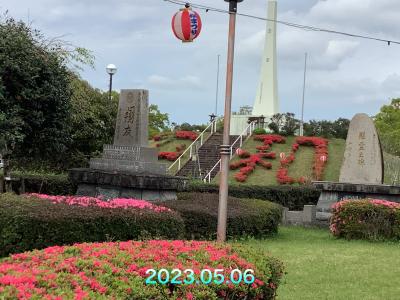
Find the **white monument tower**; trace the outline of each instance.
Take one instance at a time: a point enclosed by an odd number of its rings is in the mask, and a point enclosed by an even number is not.
[[[252,114],[255,116],[262,116],[269,117],[279,112],[278,88],[277,81],[277,61],[276,38],[276,22],[272,21],[267,21],[266,33],[264,51],[262,61],[260,80],[254,105]],[[268,0],[268,12],[267,16],[268,20],[277,20],[277,0]]]
[[[245,130],[248,125],[249,117],[257,117],[262,116],[269,118],[273,115],[279,112],[278,88],[277,83],[277,61],[276,38],[276,22],[272,21],[267,21],[265,39],[265,43],[261,66],[261,71],[260,80],[254,105],[251,114],[245,113],[237,113],[232,115],[231,121],[230,134],[233,135],[240,135]],[[277,20],[277,0],[267,0],[268,6],[268,20]]]

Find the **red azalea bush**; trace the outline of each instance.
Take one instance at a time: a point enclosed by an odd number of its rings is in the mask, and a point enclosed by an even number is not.
[[[264,145],[271,145],[274,143],[279,143],[283,144],[287,141],[286,140],[283,136],[271,134],[266,134],[264,135],[256,135],[254,138],[254,140],[261,141],[263,141]]]
[[[265,152],[270,149],[270,146],[268,145],[263,145],[262,146],[258,146],[255,148],[259,151],[257,152]]]
[[[176,161],[180,155],[180,153],[176,152],[159,152],[158,157],[158,159],[164,159],[170,161]]]
[[[272,164],[264,161],[263,162],[260,156],[261,153],[253,154],[253,155],[249,153],[250,157],[246,159],[242,159],[238,161],[230,163],[230,169],[233,170],[240,168],[239,172],[234,175],[234,178],[239,182],[244,182],[246,181],[248,176],[255,170],[257,164],[267,169],[271,169],[272,168]]]
[[[56,246],[37,251],[14,255],[0,262],[0,298],[9,299],[170,299],[274,299],[283,273],[283,267],[280,261],[263,253],[259,254],[250,248],[241,246],[231,246],[209,242],[152,240],[144,242],[135,241],[106,243],[80,244],[64,247]],[[230,278],[230,272],[236,268],[243,272],[248,269],[254,270],[255,282],[249,286],[243,283],[237,285],[224,283],[220,285],[212,284],[206,285],[202,284],[180,285],[146,285],[145,280],[150,276],[145,272],[149,269],[159,270],[163,268],[171,271],[176,268],[182,271],[186,269],[194,269],[195,279],[199,279],[200,270],[209,269],[212,273],[216,269],[223,269],[224,278]],[[184,280],[184,275],[178,280]]]
[[[261,158],[274,159],[276,159],[276,153],[274,152],[270,152],[266,153],[260,153],[256,154]]]
[[[250,152],[247,151],[239,148],[236,150],[236,154],[241,158],[249,158],[251,156]]]
[[[349,239],[364,239],[373,240],[400,239],[400,203],[391,202],[383,200],[365,199],[367,200],[345,200],[335,203],[332,207],[332,213],[330,229],[333,236]]]
[[[196,132],[190,131],[176,131],[175,133],[175,137],[178,139],[186,139],[193,140],[193,141],[197,139],[198,135]]]
[[[315,180],[322,180],[323,173],[328,157],[328,140],[323,138],[317,137],[300,137],[296,138],[296,143],[300,145],[311,146],[313,146],[315,149],[314,164],[313,168]]]

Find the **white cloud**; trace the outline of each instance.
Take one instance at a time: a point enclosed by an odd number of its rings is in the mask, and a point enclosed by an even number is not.
[[[171,78],[159,75],[152,75],[148,77],[148,82],[151,86],[155,88],[166,89],[179,89],[183,90],[192,89],[201,89],[202,87],[201,81],[198,77],[194,76],[186,76],[176,79]]]

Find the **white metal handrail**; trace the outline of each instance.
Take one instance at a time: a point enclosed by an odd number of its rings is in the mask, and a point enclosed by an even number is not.
[[[251,136],[257,124],[257,121],[252,121],[246,128],[232,144],[230,148],[230,160],[232,159],[234,155],[233,150],[234,149],[236,144],[239,143],[239,148],[242,147],[243,143]],[[214,171],[217,167],[221,168],[221,158],[208,173],[204,178],[203,181],[206,182],[210,183],[211,181],[211,176]]]
[[[182,162],[184,156],[188,153],[189,153],[188,161],[192,158],[195,151],[193,151],[195,146],[199,146],[198,147],[197,149],[201,147],[204,144],[205,140],[204,136],[209,130],[211,134],[215,133],[217,130],[217,124],[220,119],[221,118],[217,118],[206,127],[206,128],[193,142],[177,159],[175,162],[168,167],[168,172],[169,172],[177,165],[178,167],[175,173],[179,172],[184,165]],[[196,144],[201,143],[198,145]]]

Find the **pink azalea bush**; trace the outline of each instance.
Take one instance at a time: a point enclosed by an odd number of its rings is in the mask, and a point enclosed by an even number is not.
[[[33,194],[28,194],[28,196],[50,201],[53,203],[61,203],[71,205],[76,205],[88,207],[89,206],[93,206],[105,208],[121,208],[126,209],[130,208],[141,209],[149,209],[156,212],[172,211],[166,207],[155,205],[144,200],[130,199],[119,198],[108,201],[104,201],[103,199],[99,198],[79,196],[55,196],[42,194],[38,194],[32,193]]]
[[[337,237],[342,237],[348,239],[367,239],[371,240],[392,239],[400,239],[400,203],[392,202],[384,200],[374,199],[367,199],[363,200],[345,200],[335,203],[332,207],[332,214],[330,228],[332,234]]]
[[[258,254],[250,249],[242,246],[230,246],[210,242],[149,240],[145,242],[136,241],[99,243],[86,243],[63,247],[55,246],[42,250],[13,255],[0,261],[0,299],[126,299],[274,299],[283,271],[282,264],[277,260],[263,253]],[[176,269],[183,271],[187,269],[192,269],[197,280],[202,269],[208,269],[212,272],[216,269],[223,269],[224,278],[229,278],[231,270],[238,269],[244,272],[247,268],[254,270],[255,280],[250,286],[242,282],[237,286],[231,283],[218,285],[214,284],[166,285],[146,285],[145,281],[148,276],[145,272],[149,269],[159,270],[162,268],[169,270]]]

